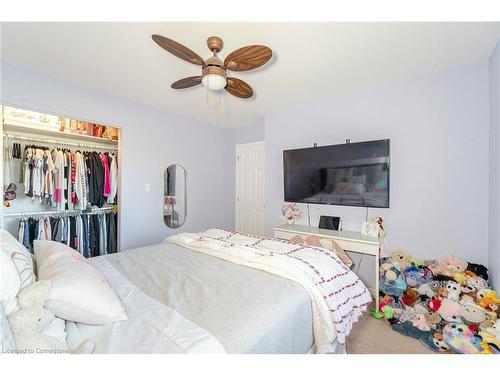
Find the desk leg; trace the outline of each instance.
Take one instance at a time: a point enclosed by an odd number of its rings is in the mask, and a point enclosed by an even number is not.
[[[375,299],[375,311],[377,311],[379,304],[379,263],[380,255],[378,252],[375,256],[375,294],[376,292]]]

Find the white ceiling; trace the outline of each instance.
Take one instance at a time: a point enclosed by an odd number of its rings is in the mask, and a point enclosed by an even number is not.
[[[9,63],[25,66],[61,79],[177,113],[223,127],[240,127],[262,121],[265,115],[294,106],[401,80],[405,80],[464,64],[486,61],[500,35],[500,23],[239,23],[2,23],[1,58]],[[188,63],[168,53],[155,44],[150,37],[154,32],[172,38],[206,58],[211,55],[206,46],[206,38],[214,34],[223,38],[224,48],[220,55],[222,59],[233,50],[248,44],[265,44],[273,50],[273,59],[263,67],[251,72],[231,72],[230,75],[243,79],[252,86],[256,95],[250,100],[239,99],[222,92],[222,112],[215,110],[219,94],[213,93],[211,104],[205,104],[206,89],[199,87],[176,91],[170,88],[170,83],[187,76],[200,75],[200,67]]]

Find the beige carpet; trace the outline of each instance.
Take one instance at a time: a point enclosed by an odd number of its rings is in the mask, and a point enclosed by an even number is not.
[[[362,318],[355,324],[347,340],[347,353],[352,354],[437,354],[429,350],[417,340],[400,334],[392,330],[388,324],[382,319],[375,319],[367,311]]]

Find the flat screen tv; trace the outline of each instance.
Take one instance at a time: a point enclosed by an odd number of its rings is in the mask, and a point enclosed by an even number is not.
[[[286,202],[295,202],[319,204],[387,208],[389,207],[389,175],[390,143],[389,139],[381,140],[288,150],[283,150],[284,174],[284,193]]]

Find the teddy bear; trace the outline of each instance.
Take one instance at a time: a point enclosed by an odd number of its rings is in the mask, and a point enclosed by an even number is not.
[[[436,330],[440,322],[441,324],[442,319],[440,315],[436,313],[432,312],[427,312],[424,316],[432,329]]]
[[[447,298],[451,299],[458,302],[460,298],[461,289],[460,285],[456,282],[452,281],[448,281],[447,283],[446,281],[445,287],[447,291]]]
[[[467,268],[468,263],[461,259],[452,256],[448,256],[443,258],[443,259],[437,266],[435,265],[429,267],[434,275],[442,275],[446,276],[451,277],[458,273],[463,273]]]
[[[42,332],[47,329],[55,318],[54,314],[44,307],[45,302],[48,298],[52,283],[48,280],[44,280],[33,283],[19,291],[17,298],[19,309],[8,316],[8,319],[16,346],[16,350],[21,353],[66,353],[70,352],[67,343],[55,337],[43,334]],[[79,354],[92,353],[94,343],[87,339],[80,344],[77,348],[71,351],[71,353]]]
[[[394,250],[391,254],[391,258],[395,263],[399,264],[401,269],[404,269],[411,265],[411,256],[407,251],[400,249],[396,249],[398,250]]]
[[[408,288],[404,293],[404,294],[401,300],[405,306],[413,306],[415,303],[419,298],[419,294],[418,294],[417,290],[416,290],[412,288]]]

